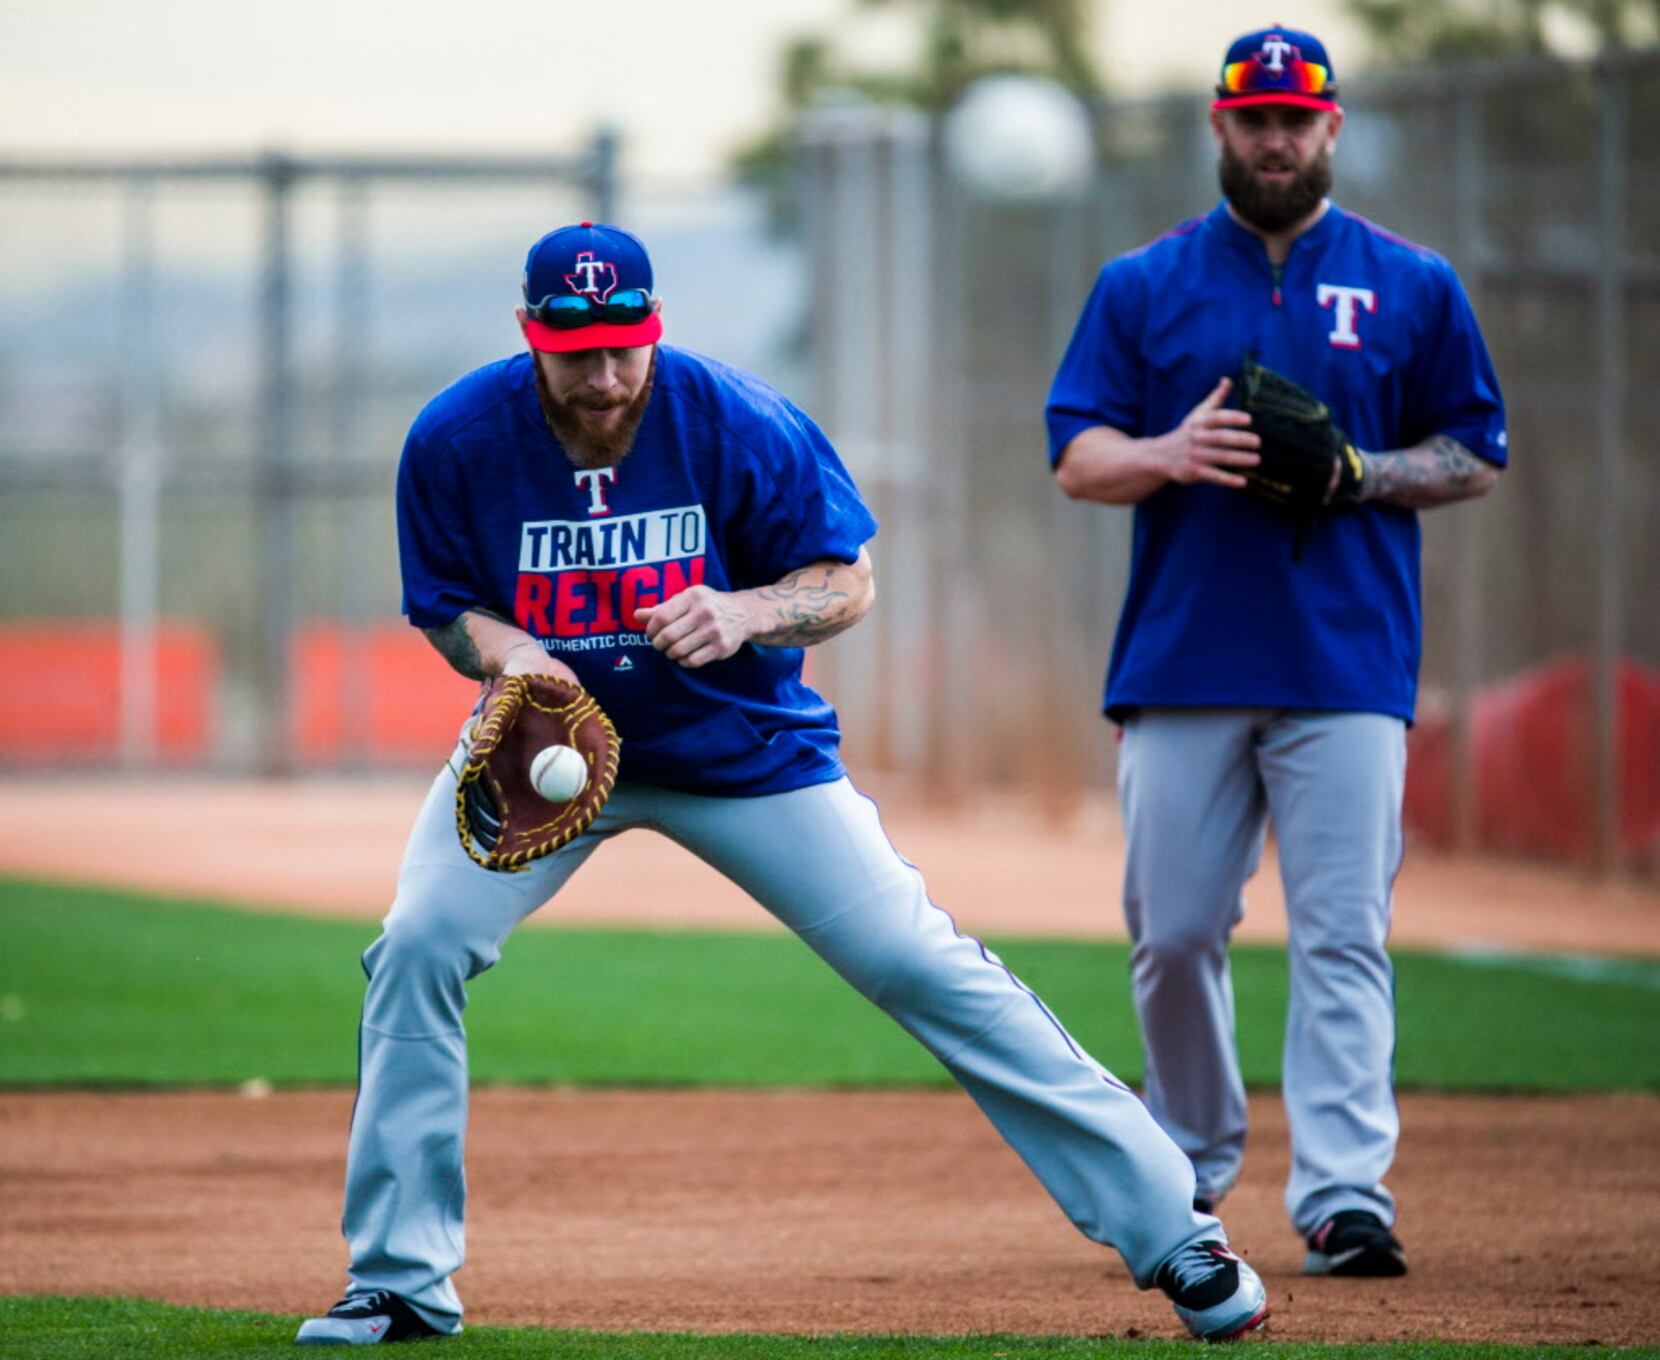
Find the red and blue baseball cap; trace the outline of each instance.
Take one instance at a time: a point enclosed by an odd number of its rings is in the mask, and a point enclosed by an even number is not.
[[[1226,52],[1212,109],[1224,109],[1266,104],[1287,104],[1326,110],[1338,108],[1335,75],[1323,44],[1311,34],[1277,25],[1245,34],[1234,41]]]
[[[628,231],[612,225],[585,222],[553,230],[530,248],[524,271],[525,336],[532,349],[557,353],[589,349],[633,347],[657,343],[662,332],[649,257],[641,241]]]

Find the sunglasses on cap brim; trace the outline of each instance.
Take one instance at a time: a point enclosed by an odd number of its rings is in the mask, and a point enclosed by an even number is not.
[[[1281,93],[1311,95],[1329,95],[1334,91],[1328,68],[1318,63],[1295,59],[1285,61],[1280,70],[1273,70],[1253,57],[1242,61],[1230,63],[1224,67],[1218,94],[1224,96],[1257,93]]]
[[[647,290],[636,288],[615,292],[602,301],[582,294],[550,294],[534,304],[527,301],[526,313],[532,319],[555,330],[571,330],[595,324],[634,325],[644,321],[654,313],[655,299]]]

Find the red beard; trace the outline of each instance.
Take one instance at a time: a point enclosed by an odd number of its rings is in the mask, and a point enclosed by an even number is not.
[[[612,467],[620,463],[630,451],[652,393],[655,358],[654,352],[646,381],[637,395],[629,401],[558,401],[548,389],[539,366],[535,368],[537,394],[546,423],[573,463],[582,468]],[[599,428],[583,418],[583,411],[619,410],[623,413],[605,428]]]

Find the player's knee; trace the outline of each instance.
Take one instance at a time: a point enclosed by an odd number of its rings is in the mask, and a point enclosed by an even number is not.
[[[1226,949],[1226,936],[1194,925],[1166,924],[1146,928],[1133,947],[1132,961],[1137,973],[1158,972],[1174,972],[1220,961]]]
[[[455,929],[453,923],[432,915],[394,912],[386,921],[381,935],[364,955],[364,970],[371,978],[387,970],[429,977],[465,979],[476,975],[495,962],[495,951],[470,947],[463,934]]]
[[[946,985],[946,979],[930,958],[894,951],[863,970],[863,978],[855,980],[855,985],[871,1000],[885,1009],[912,1009]]]
[[[1289,939],[1293,952],[1339,962],[1349,958],[1364,959],[1382,957],[1388,934],[1389,914],[1387,902],[1355,896],[1345,899],[1335,899],[1337,905],[1322,904],[1322,910],[1292,911]]]
[[[953,933],[918,936],[897,932],[869,941],[856,970],[844,973],[866,997],[890,1012],[930,1012],[965,1000],[963,993],[977,991],[983,984],[982,969],[990,965],[976,942]]]
[[[1392,976],[1392,968],[1382,939],[1367,932],[1308,932],[1300,935],[1294,931],[1290,940],[1290,952],[1294,974],[1299,979],[1338,979],[1371,980],[1387,988]]]

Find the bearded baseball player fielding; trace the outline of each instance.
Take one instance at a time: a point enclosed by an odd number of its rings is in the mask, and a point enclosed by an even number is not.
[[[1258,1328],[1268,1313],[1262,1281],[1229,1250],[1219,1221],[1194,1207],[1194,1169],[1132,1091],[1083,1051],[1046,1007],[983,944],[960,933],[885,835],[875,805],[852,786],[839,758],[837,715],[802,679],[803,650],[854,626],[872,605],[871,516],[827,439],[804,413],[758,378],[665,343],[646,248],[621,228],[582,222],[547,234],[528,253],[519,319],[529,350],[462,377],[419,414],[405,445],[396,492],[405,613],[456,670],[487,683],[483,701],[417,817],[382,934],[365,953],[359,1084],[349,1138],[343,1229],[351,1257],[345,1298],[299,1328],[300,1343],[371,1344],[458,1333],[463,1309],[451,1277],[464,1261],[463,1139],[467,1115],[466,983],[495,963],[512,929],[554,895],[602,843],[634,826],[660,830],[735,882],[942,1061],[1085,1235],[1120,1252],[1138,1287],[1163,1289],[1194,1336],[1221,1340]],[[534,756],[551,745],[576,747],[588,772],[575,799],[551,802],[531,785]]]
[[[1213,1209],[1241,1174],[1247,1108],[1235,1050],[1227,946],[1271,821],[1276,835],[1289,928],[1290,996],[1282,1075],[1293,1153],[1285,1204],[1312,1274],[1384,1276],[1407,1270],[1385,1177],[1397,1146],[1392,969],[1385,950],[1393,880],[1400,863],[1406,726],[1413,716],[1420,651],[1419,511],[1488,492],[1508,459],[1501,391],[1470,305],[1447,261],[1340,209],[1327,197],[1343,117],[1330,57],[1315,36],[1277,26],[1241,36],[1226,52],[1210,116],[1224,198],[1216,208],[1102,268],[1053,384],[1047,408],[1051,461],[1061,489],[1074,498],[1135,507],[1131,571],[1106,679],[1105,713],[1122,728],[1118,783],[1128,851],[1123,895],[1152,1112],[1195,1165],[1199,1207]]]

